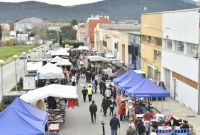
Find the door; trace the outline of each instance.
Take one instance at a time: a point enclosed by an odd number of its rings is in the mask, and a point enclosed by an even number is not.
[[[177,100],[178,99],[177,96],[178,96],[176,92],[177,86],[177,82],[175,78],[173,78],[173,96],[172,94],[173,99]]]

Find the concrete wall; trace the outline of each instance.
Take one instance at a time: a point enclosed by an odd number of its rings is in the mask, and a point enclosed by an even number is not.
[[[164,67],[171,70],[184,76],[196,82],[198,82],[198,60],[195,59],[187,56],[181,55],[171,52],[164,50],[162,52],[162,67]]]
[[[176,80],[176,100],[182,104],[183,104],[187,107],[191,109],[193,111],[197,113],[198,111],[198,90],[193,88],[186,84],[178,80]]]
[[[163,27],[162,25],[163,32],[163,36],[164,38],[168,37],[168,39],[176,40],[181,41],[192,43],[199,44],[199,16],[198,9],[193,9],[195,10],[189,10],[177,12],[167,12],[163,13]]]

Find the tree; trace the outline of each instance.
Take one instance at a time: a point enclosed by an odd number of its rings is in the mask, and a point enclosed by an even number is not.
[[[2,29],[0,24],[0,40],[1,42],[2,34]]]
[[[60,31],[59,34],[59,43],[62,47],[63,42],[62,41],[62,36]]]
[[[78,21],[75,19],[74,18],[71,22],[71,26],[74,26],[78,24]]]
[[[65,26],[61,27],[61,31],[62,39],[64,39],[75,40],[76,38],[76,30],[74,29],[73,28],[71,25],[69,26]]]

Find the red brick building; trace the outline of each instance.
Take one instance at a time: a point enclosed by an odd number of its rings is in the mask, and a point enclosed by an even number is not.
[[[87,19],[86,26],[86,31],[87,41],[91,48],[94,48],[94,30],[98,23],[111,23],[112,21],[110,20],[108,16],[99,16],[95,17],[92,17]]]

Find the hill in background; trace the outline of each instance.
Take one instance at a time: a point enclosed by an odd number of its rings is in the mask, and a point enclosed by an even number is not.
[[[140,15],[143,11],[145,6],[146,8],[147,6],[147,12],[152,12],[172,10],[178,10],[182,9],[195,8],[196,6],[195,4],[182,1],[183,0],[104,0],[106,1],[101,1],[96,3],[67,7],[56,5],[52,5],[44,3],[36,2],[33,1],[17,3],[12,3],[0,2],[0,22],[13,22],[26,18],[33,17],[37,17],[49,20],[67,21],[68,20],[76,19],[83,22],[89,17],[92,15],[106,15],[110,16],[110,18],[114,20],[133,19],[139,19]]]

